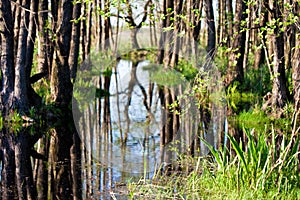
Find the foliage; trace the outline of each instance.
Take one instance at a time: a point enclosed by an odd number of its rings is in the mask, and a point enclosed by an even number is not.
[[[298,137],[293,144],[289,143],[291,138],[284,137],[280,138],[273,128],[270,133],[264,132],[257,133],[255,130],[244,129],[244,133],[247,137],[248,142],[244,145],[232,137],[228,136],[230,143],[233,147],[236,156],[229,158],[227,149],[215,150],[214,147],[206,143],[211,151],[213,160],[208,157],[202,157],[194,158],[194,169],[190,172],[176,172],[169,176],[161,175],[157,174],[151,181],[147,182],[130,183],[128,186],[131,199],[140,199],[144,198],[161,199],[253,199],[295,199],[300,198],[299,194],[300,179],[298,171],[299,162],[298,157],[299,152],[297,148],[299,143]],[[276,145],[279,141],[280,146]]]
[[[2,116],[0,116],[0,129],[2,129],[4,124],[4,121]]]
[[[239,87],[239,82],[234,82],[233,84],[228,87],[227,92],[226,99],[229,107],[232,108],[234,112],[238,112],[244,110],[248,110],[254,103],[258,102],[258,96],[253,93],[249,92],[240,92]]]
[[[51,96],[50,85],[50,81],[45,79],[43,79],[38,82],[34,83],[33,88],[37,94],[41,97],[42,97],[42,102],[43,104],[47,104],[51,103]]]
[[[246,74],[245,72],[245,75],[244,80],[241,86],[241,91],[251,92],[255,94],[257,96],[262,96],[266,94],[268,92],[272,90],[272,83],[270,78],[270,74],[266,65],[262,65],[259,69],[248,69]]]
[[[147,66],[146,70],[151,68],[153,69],[149,70],[150,74],[150,80],[153,82],[157,83],[158,85],[172,87],[170,86],[175,86],[179,85],[183,82],[185,81],[185,80],[181,73],[178,72],[170,68],[164,68],[163,66],[159,65],[151,65]]]
[[[197,75],[198,71],[199,70],[195,68],[191,65],[193,64],[184,60],[180,60],[178,64],[175,66],[175,70],[179,71],[184,77],[187,81],[189,81],[194,80],[194,79]]]

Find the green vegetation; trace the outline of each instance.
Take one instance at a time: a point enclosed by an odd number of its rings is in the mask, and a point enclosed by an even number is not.
[[[288,103],[280,110],[280,117],[272,114],[272,107],[262,111],[262,105],[269,99],[264,99],[267,93],[272,91],[272,81],[267,66],[263,65],[257,70],[249,68],[242,83],[236,81],[229,85],[224,92],[218,90],[217,83],[212,81],[212,76],[205,72],[195,74],[190,64],[180,63],[176,68],[189,80],[194,80],[193,85],[189,92],[180,98],[192,97],[196,98],[201,110],[204,107],[209,109],[209,100],[214,102],[218,100],[227,103],[228,110],[231,110],[231,114],[228,118],[229,122],[243,132],[237,137],[247,137],[238,139],[226,134],[227,142],[226,146],[216,149],[204,140],[202,140],[210,150],[210,155],[199,157],[179,155],[180,159],[174,162],[174,166],[180,166],[180,170],[172,171],[170,175],[158,170],[151,180],[143,178],[139,181],[127,183],[129,199],[296,199],[300,199],[299,150],[299,137],[296,129],[292,130],[291,126],[294,114],[294,107],[293,103]],[[178,101],[170,106],[178,106]]]
[[[299,138],[292,142],[295,135],[289,137],[285,136],[279,136],[273,128],[271,132],[258,132],[253,129],[242,129],[248,141],[244,149],[242,148],[242,144],[230,136],[228,136],[230,144],[233,148],[234,152],[231,157],[225,148],[218,150],[204,141],[211,151],[211,156],[194,158],[186,157],[180,163],[187,167],[187,163],[194,168],[190,172],[178,171],[169,176],[157,174],[150,180],[145,182],[142,180],[137,183],[128,183],[129,195],[130,199],[143,199],[147,198],[156,199],[284,199],[300,199],[300,179],[298,171],[299,160],[298,159],[298,150]],[[278,149],[276,143],[280,142],[280,148]]]

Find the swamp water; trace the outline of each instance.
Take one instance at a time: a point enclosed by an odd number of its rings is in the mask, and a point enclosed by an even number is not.
[[[138,180],[142,177],[150,179],[158,169],[163,168],[177,159],[178,153],[185,153],[199,155],[206,155],[208,150],[200,140],[198,136],[204,137],[208,142],[217,147],[222,139],[222,134],[226,128],[225,105],[212,102],[210,104],[210,123],[206,123],[202,119],[195,99],[189,97],[179,99],[181,107],[179,126],[172,142],[162,145],[162,130],[167,123],[166,110],[161,101],[161,94],[159,89],[162,85],[173,89],[178,96],[185,96],[189,86],[180,73],[170,70],[164,70],[151,65],[148,61],[137,61],[119,60],[112,69],[100,66],[95,62],[86,62],[83,66],[74,85],[74,93],[72,113],[66,113],[66,117],[57,119],[58,123],[49,126],[46,122],[38,127],[27,123],[15,130],[7,128],[1,131],[1,141],[4,145],[1,150],[1,157],[10,153],[14,153],[18,161],[10,160],[3,165],[1,179],[2,189],[1,193],[7,193],[8,197],[15,198],[14,193],[16,189],[24,190],[24,196],[31,195],[51,199],[109,199],[113,198],[126,199],[126,182],[132,180]],[[20,189],[15,187],[16,181],[6,182],[14,177],[14,173],[26,180]],[[107,65],[114,65],[108,61]],[[34,190],[32,186],[36,187],[38,191]],[[10,149],[11,145],[16,149]]]

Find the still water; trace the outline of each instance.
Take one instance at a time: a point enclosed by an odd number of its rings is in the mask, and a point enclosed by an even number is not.
[[[183,153],[197,155],[203,155],[207,154],[207,149],[197,136],[202,136],[213,145],[218,146],[225,123],[225,110],[224,105],[210,102],[210,123],[206,123],[199,110],[195,99],[189,97],[177,99],[180,103],[179,126],[172,141],[162,146],[162,130],[169,120],[165,116],[166,109],[161,101],[161,86],[168,87],[175,91],[177,96],[187,96],[190,85],[178,72],[158,68],[147,61],[137,61],[121,60],[116,63],[103,60],[92,59],[83,65],[74,85],[74,97],[72,103],[72,112],[64,111],[52,120],[42,122],[38,125],[26,124],[17,128],[4,128],[1,132],[1,189],[2,199],[14,199],[21,195],[26,199],[80,199],[127,199],[126,182],[145,178],[150,179],[157,170],[171,163],[177,159],[178,153]]]

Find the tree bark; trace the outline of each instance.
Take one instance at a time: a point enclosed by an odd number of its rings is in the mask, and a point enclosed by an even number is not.
[[[50,53],[50,49],[49,44],[50,46],[49,33],[49,28],[47,23],[48,19],[48,12],[46,12],[48,9],[48,0],[41,0],[39,6],[41,10],[42,11],[44,11],[38,15],[39,19],[38,18],[39,25],[38,29],[39,29],[38,58],[38,68],[39,72],[47,72],[50,76],[51,70]]]
[[[233,30],[233,17],[234,19],[233,7],[232,7],[233,5],[232,0],[227,0],[227,8],[228,12],[227,15],[228,31],[227,46],[232,46]]]
[[[284,34],[280,29],[279,25],[277,23],[276,26],[273,30],[273,34],[271,36],[271,42],[273,46],[274,50],[273,57],[273,74],[272,97],[272,108],[275,109],[279,108],[283,108],[288,98],[288,92],[286,84],[285,66],[283,65],[285,64],[284,59]],[[269,8],[269,12],[271,16],[271,20],[276,19],[276,21],[282,22],[283,18],[282,17],[283,2],[281,1],[274,1],[270,0],[268,5],[264,4]]]
[[[81,13],[81,3],[77,3],[74,7],[73,18],[74,22],[73,23],[72,35],[71,50],[69,60],[71,71],[71,77],[74,81],[75,80],[78,66],[78,61],[80,46],[80,33],[81,21],[76,21],[79,20]]]
[[[295,107],[295,111],[299,113],[300,111],[300,59],[299,61],[300,55],[300,31],[299,24],[297,28],[295,27],[296,31],[295,29],[296,34],[295,39],[296,43],[295,44],[295,48],[292,57],[292,75],[293,87]],[[295,4],[294,10],[295,12],[293,13],[299,13],[300,9],[300,8],[299,4]],[[296,26],[296,24],[292,25],[295,26]]]
[[[0,16],[3,20],[0,21],[1,55],[1,73],[2,77],[1,94],[1,106],[2,114],[8,114],[8,110],[12,108],[13,95],[14,85],[14,36],[13,21],[11,9],[11,4],[9,0],[4,0],[0,2]]]
[[[2,158],[2,164],[1,181],[1,185],[2,195],[1,193],[2,200],[6,200],[15,199],[17,195],[16,185],[15,180],[15,173],[16,169],[15,162],[15,154],[13,140],[12,135],[9,135],[9,134],[6,129],[2,129],[1,133],[0,134],[4,136],[5,134],[6,136],[7,137],[2,137],[1,140],[1,149],[3,157]]]
[[[206,17],[206,21],[208,25],[207,28],[208,34],[207,47],[208,59],[213,59],[215,53],[216,41],[216,34],[215,27],[214,14],[212,2],[212,0],[205,0],[206,8],[205,6]]]
[[[266,56],[265,58],[265,54],[263,50],[264,47],[259,47],[261,48],[256,49],[255,53],[254,62],[254,69],[259,69],[260,65],[264,63]],[[261,11],[256,13],[256,17],[260,18],[261,19],[259,24],[261,27],[265,27],[268,17],[268,13],[266,9],[262,8],[261,8],[262,9]],[[266,39],[266,33],[265,31],[263,32],[261,37],[257,35],[259,32],[259,30],[258,30],[254,33],[256,33],[256,46],[263,45],[261,41],[261,40],[265,41]]]
[[[243,31],[242,23],[246,18],[245,12],[246,10],[246,5],[244,1],[242,0],[237,0],[236,3],[236,10],[235,17],[234,21],[236,22],[234,25],[234,30],[233,43],[231,47],[231,51],[229,55],[229,65],[227,71],[227,73],[225,79],[225,85],[228,86],[234,81],[238,81],[242,83],[244,75],[243,67],[243,63],[245,48],[245,43],[246,35],[245,31]]]
[[[68,60],[70,51],[70,47],[72,28],[72,24],[71,24],[73,8],[72,0],[64,0],[61,7],[62,10],[59,15],[58,19],[62,21],[58,22],[59,26],[57,30],[57,38],[55,42],[55,48],[53,68],[51,74],[51,92],[52,100],[58,105],[65,106],[69,104],[71,100],[72,92],[72,84],[70,78],[70,72]]]

